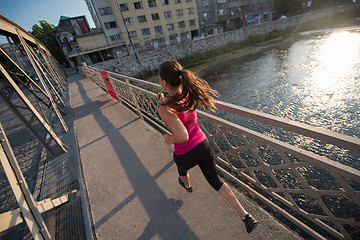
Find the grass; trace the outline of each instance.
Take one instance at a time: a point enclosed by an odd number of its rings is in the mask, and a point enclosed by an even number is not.
[[[267,34],[251,35],[247,37],[243,40],[238,42],[230,42],[223,46],[204,52],[196,52],[183,58],[178,59],[178,62],[186,68],[191,68],[206,62],[206,60],[233,52],[247,47],[254,46],[258,46],[265,42],[276,38],[280,36],[284,36],[286,33],[283,31],[274,31]]]

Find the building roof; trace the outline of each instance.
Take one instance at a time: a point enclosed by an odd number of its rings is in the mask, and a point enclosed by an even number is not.
[[[60,22],[61,20],[70,19],[70,17],[64,16],[60,16]]]

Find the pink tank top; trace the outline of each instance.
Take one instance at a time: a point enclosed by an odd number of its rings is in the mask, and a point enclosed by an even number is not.
[[[182,112],[177,113],[177,117],[178,117],[185,127],[187,129],[189,138],[187,142],[181,143],[174,143],[175,154],[177,155],[181,155],[189,151],[195,147],[204,140],[206,139],[206,135],[203,132],[198,125],[197,120],[196,110],[192,112],[188,111]]]

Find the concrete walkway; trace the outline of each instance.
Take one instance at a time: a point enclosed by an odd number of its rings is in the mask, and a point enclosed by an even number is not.
[[[298,236],[279,223],[267,213],[241,194],[236,193],[245,208],[255,216],[260,222],[258,227],[252,234],[247,234],[243,223],[240,217],[230,205],[215,191],[209,186],[198,167],[190,171],[191,182],[194,189],[194,193],[187,193],[177,182],[177,170],[172,158],[172,148],[163,142],[161,134],[120,103],[114,100],[100,88],[89,80],[78,74],[69,77],[70,87],[70,101],[74,111],[74,123],[87,193],[95,238],[100,239],[184,239],[188,240],[199,239],[210,240],[229,239],[300,239]]]

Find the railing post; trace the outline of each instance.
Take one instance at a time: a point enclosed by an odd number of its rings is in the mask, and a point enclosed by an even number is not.
[[[108,75],[106,71],[104,70],[100,71],[100,72],[108,92],[112,98],[116,99],[117,98],[117,94],[116,94],[114,89],[111,83]]]
[[[101,73],[101,69],[96,69],[98,70],[94,70],[94,75],[95,75],[94,79],[95,79],[97,84],[101,84],[100,85],[104,90],[105,92],[106,90],[106,86],[103,80],[102,74]]]
[[[139,106],[135,95],[132,88],[131,87],[130,81],[127,79],[125,80],[127,85],[128,85],[129,91],[132,97],[137,110],[137,112],[140,118],[143,120],[143,118],[140,107]]]

